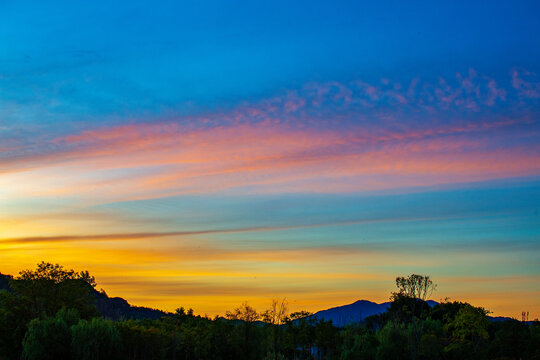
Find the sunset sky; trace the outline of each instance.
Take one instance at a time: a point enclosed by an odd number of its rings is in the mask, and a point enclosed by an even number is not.
[[[396,275],[430,274],[438,287],[432,298],[467,301],[488,308],[497,316],[521,317],[521,311],[530,311],[530,318],[540,318],[540,3],[536,1],[490,1],[407,2],[273,1],[158,1],[152,2],[56,1],[7,1],[0,2],[0,273],[14,274],[43,260],[90,272],[110,296],[122,296],[132,304],[171,310],[183,306],[201,314],[223,314],[246,300],[260,311],[274,298],[286,297],[292,310],[319,310],[360,300],[388,301]]]

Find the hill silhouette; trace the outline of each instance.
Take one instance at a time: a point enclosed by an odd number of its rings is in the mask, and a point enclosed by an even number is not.
[[[120,297],[110,297],[103,291],[98,291],[92,288],[91,291],[92,295],[95,299],[95,304],[100,314],[105,318],[113,320],[134,319],[134,320],[145,319],[150,319],[154,320],[170,314],[170,313],[161,310],[144,307],[134,306],[128,303],[128,301]],[[12,291],[9,285],[9,281],[13,276],[3,274],[0,273],[0,290]]]
[[[335,307],[328,309],[319,311],[312,315],[313,318],[320,319],[326,321],[332,321],[333,325],[339,327],[343,327],[352,324],[359,323],[365,320],[367,317],[378,314],[383,313],[388,310],[392,302],[377,303],[366,300],[359,300],[351,304]],[[428,300],[427,303],[432,307],[438,303],[432,300]]]
[[[92,295],[95,299],[98,312],[105,318],[113,320],[133,319],[135,320],[150,319],[155,320],[165,316],[172,315],[172,313],[153,308],[130,305],[128,301],[121,297],[110,297],[103,291],[99,291],[92,289]],[[337,327],[344,327],[348,325],[362,323],[367,317],[383,313],[390,307],[391,302],[376,303],[368,300],[359,300],[353,303],[322,310],[318,311],[309,317],[315,320],[332,321],[332,324]],[[5,290],[10,291],[9,282],[12,276],[0,273],[0,290]],[[498,316],[494,317],[488,316],[491,321],[501,321],[512,320],[511,318]],[[435,300],[427,300],[428,305],[432,307],[438,304]]]
[[[194,314],[192,309],[179,308],[173,313],[131,305],[124,299],[117,297],[111,298],[102,290],[97,292],[95,278],[86,271],[76,272],[60,265],[42,262],[33,270],[23,270],[17,278],[0,274],[0,358],[9,360],[102,359],[126,359],[130,360],[153,359],[249,360],[268,359],[328,360],[337,359],[471,359],[540,359],[540,323],[488,317],[489,310],[458,301],[425,301],[427,293],[414,292],[418,284],[431,285],[429,276],[413,274],[406,277],[397,277],[396,282],[399,292],[392,293],[392,301],[379,304],[364,299],[350,304],[320,311],[314,314],[304,311],[289,313],[286,302],[274,300],[269,308],[259,313],[245,302],[222,317],[211,318]]]

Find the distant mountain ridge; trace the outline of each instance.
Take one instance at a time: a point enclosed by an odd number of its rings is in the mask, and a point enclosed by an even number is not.
[[[327,321],[331,320],[334,326],[341,327],[364,321],[368,317],[374,315],[383,313],[388,310],[392,302],[377,303],[366,300],[359,300],[351,304],[335,307],[329,309],[318,311],[310,317]],[[494,317],[488,316],[490,320],[495,322],[511,320],[516,320],[509,317],[498,316]],[[428,305],[432,307],[439,304],[438,302],[431,300],[427,300]]]
[[[170,313],[157,309],[145,307],[134,306],[130,304],[124,299],[120,297],[109,297],[105,294],[94,290],[97,301],[96,307],[103,317],[114,320],[127,319],[158,319],[164,316],[171,315]]]
[[[329,321],[331,320],[334,326],[342,327],[354,323],[362,322],[367,317],[385,312],[390,306],[392,302],[377,303],[366,300],[359,300],[354,303],[319,311],[312,315],[313,318]],[[437,305],[438,303],[432,300],[428,300],[427,303],[431,306]]]
[[[364,321],[367,317],[385,312],[390,306],[392,302],[377,303],[366,300],[359,300],[351,304],[331,308],[314,313],[310,318],[328,321],[331,320],[334,326],[341,327]],[[96,299],[96,305],[99,312],[103,317],[114,320],[129,319],[158,319],[164,316],[171,315],[171,313],[156,309],[149,308],[130,305],[126,300],[120,297],[110,297],[105,293],[93,289],[92,292]],[[12,277],[8,275],[4,275],[0,273],[0,290],[5,290],[10,291],[9,285],[9,281]],[[504,321],[512,319],[507,317],[490,317],[490,321]],[[438,304],[437,301],[429,300],[426,302],[432,307]]]

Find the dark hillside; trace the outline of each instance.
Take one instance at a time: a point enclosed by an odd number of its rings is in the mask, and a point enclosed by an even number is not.
[[[103,317],[113,320],[132,319],[151,319],[153,320],[158,319],[163,316],[169,315],[170,314],[160,310],[144,307],[132,306],[124,299],[120,297],[109,297],[105,292],[99,292],[92,288],[92,293],[96,300],[96,305],[99,312]],[[9,281],[13,276],[0,274],[0,290],[5,290],[10,291]]]

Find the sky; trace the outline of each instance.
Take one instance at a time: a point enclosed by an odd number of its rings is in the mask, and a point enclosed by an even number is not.
[[[362,1],[153,1],[6,1],[0,2],[0,273],[15,274],[44,260],[91,273],[110,296],[122,296],[133,304],[172,311],[181,306],[209,315],[223,314],[245,301],[261,311],[275,298],[286,298],[291,309],[315,311],[364,299],[383,303],[395,289],[394,277],[416,273],[430,275],[438,286],[431,298],[465,301],[491,310],[494,315],[518,317],[527,310],[532,318],[540,317],[540,5],[537,1],[366,2]]]

